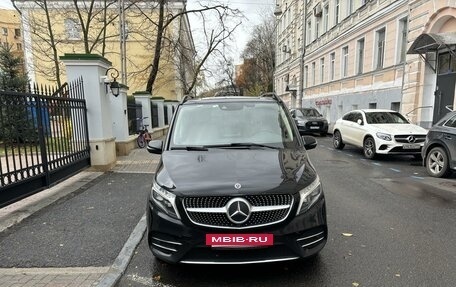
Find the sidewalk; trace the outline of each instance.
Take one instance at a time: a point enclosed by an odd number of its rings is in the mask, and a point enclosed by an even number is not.
[[[114,282],[103,278],[112,277],[113,269],[118,270],[116,263],[129,260],[126,250],[134,249],[134,245],[126,247],[133,230],[137,233],[136,237],[140,239],[144,231],[136,227],[144,214],[153,175],[159,156],[150,154],[144,149],[136,149],[131,152],[129,156],[119,157],[115,167],[108,173],[84,171],[51,188],[6,207],[0,210],[0,287],[19,286],[97,286],[100,281],[106,286],[106,282]]]

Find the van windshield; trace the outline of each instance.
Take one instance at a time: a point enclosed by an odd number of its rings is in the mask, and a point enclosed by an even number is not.
[[[262,145],[279,148],[290,148],[298,146],[298,142],[291,124],[283,108],[275,102],[261,102],[239,101],[237,102],[217,102],[190,104],[184,105],[180,107],[177,113],[171,135],[171,148],[182,147],[220,146],[234,144],[245,143],[249,143],[253,145]]]

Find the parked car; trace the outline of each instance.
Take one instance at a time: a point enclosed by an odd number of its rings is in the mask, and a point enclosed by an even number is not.
[[[157,168],[147,206],[147,236],[149,247],[156,258],[169,263],[206,264],[244,264],[292,260],[316,255],[325,246],[327,239],[327,226],[324,195],[320,179],[305,150],[314,148],[317,144],[315,138],[309,136],[301,137],[283,102],[275,95],[257,97],[220,97],[197,99],[185,99],[178,106],[165,141],[150,141],[148,151],[162,156]]]
[[[297,109],[291,109],[290,112],[293,118],[294,118],[300,134],[318,133],[322,136],[326,136],[328,129],[328,122],[316,109],[312,108],[299,108]]]
[[[409,123],[407,119],[398,112],[390,110],[370,109],[364,110],[355,110],[348,113],[336,121],[333,134],[333,144],[336,149],[342,149],[347,143],[362,148],[366,158],[372,159],[378,154],[409,154],[419,158],[421,157],[421,150],[426,138],[427,130],[414,124]]]
[[[454,111],[449,113],[436,124],[432,127],[427,135],[425,143],[422,151],[423,163],[427,170],[428,174],[434,177],[444,177],[449,175],[452,170],[456,170],[456,111]]]

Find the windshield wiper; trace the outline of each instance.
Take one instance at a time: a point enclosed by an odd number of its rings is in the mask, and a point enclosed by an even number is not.
[[[224,144],[210,145],[206,145],[203,147],[212,148],[222,148],[239,147],[243,147],[247,148],[254,147],[258,147],[274,149],[281,149],[278,147],[268,145],[253,143],[247,142],[245,143],[236,143]]]
[[[183,147],[172,147],[171,150],[179,150],[196,151],[209,151],[207,150],[209,149],[204,146],[185,146]]]

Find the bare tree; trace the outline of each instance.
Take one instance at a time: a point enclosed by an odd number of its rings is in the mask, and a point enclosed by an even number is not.
[[[22,14],[21,9],[27,9],[33,6],[35,13],[28,13],[24,19],[24,23],[29,29],[34,42],[29,44],[34,46],[31,50],[33,57],[45,63],[49,63],[52,67],[51,69],[45,65],[35,66],[36,71],[40,74],[44,75],[49,81],[56,81],[58,86],[62,86],[61,73],[61,65],[59,57],[66,46],[73,45],[74,50],[76,41],[71,42],[66,35],[56,29],[56,16],[68,18],[75,18],[74,27],[75,30],[82,33],[82,38],[78,39],[77,43],[83,42],[83,53],[92,53],[97,50],[104,57],[106,50],[106,40],[113,37],[118,37],[118,33],[113,35],[107,35],[107,27],[115,21],[117,17],[117,13],[107,13],[108,9],[118,1],[114,0],[107,0],[99,1],[95,0],[87,1],[60,2],[43,0],[35,1],[13,0],[14,7]]]
[[[243,52],[244,64],[241,71],[241,75],[237,82],[248,94],[257,94],[260,92],[265,92],[272,91],[273,83],[273,75],[275,64],[275,45],[274,30],[275,32],[274,20],[272,16],[271,16],[264,19],[261,24],[257,26],[253,29],[252,36]]]
[[[241,24],[240,20],[231,27],[225,22],[227,18],[233,18],[240,17],[240,11],[236,9],[232,9],[224,5],[218,5],[210,6],[202,5],[201,9],[184,10],[175,14],[165,14],[167,1],[165,0],[159,0],[159,9],[155,43],[154,56],[150,68],[149,76],[147,82],[146,91],[152,92],[159,71],[161,58],[168,27],[177,19],[190,14],[200,14],[203,20],[204,29],[204,33],[206,40],[206,48],[199,60],[195,64],[192,72],[193,76],[188,83],[186,79],[182,82],[184,85],[184,94],[190,93],[198,82],[198,76],[209,56],[213,54],[223,42],[230,38],[237,27]],[[206,14],[211,12],[215,13],[218,22],[215,28],[209,29],[205,20]],[[182,49],[190,49],[193,47],[182,47]],[[183,60],[191,61],[184,57]],[[156,23],[151,19],[149,18],[151,22]],[[214,22],[211,26],[214,27]]]
[[[73,0],[74,10],[79,21],[79,26],[81,27],[82,39],[84,46],[84,52],[88,54],[92,53],[94,49],[101,45],[101,55],[104,56],[106,51],[107,27],[114,22],[118,18],[118,14],[108,15],[107,10],[116,3],[119,1],[115,0],[104,0],[101,6],[99,1],[94,0],[88,1]],[[110,37],[119,37],[115,33],[114,35],[110,35]]]
[[[36,8],[33,13],[28,13],[26,25],[30,28],[33,41],[33,57],[51,65],[51,69],[46,65],[35,66],[36,72],[45,76],[48,80],[55,81],[61,86],[61,64],[58,57],[73,47],[73,52],[98,53],[105,57],[108,53],[118,53],[108,48],[106,43],[111,39],[118,42],[119,36],[119,29],[115,28],[119,19],[117,11],[117,0],[83,0],[61,1],[39,0],[34,1],[20,0],[12,0],[19,9],[32,5]],[[155,51],[150,54],[150,60],[146,60],[146,65],[130,60],[130,64],[134,66],[135,70],[129,73],[136,76],[138,82],[147,82],[147,91],[152,92],[156,87],[157,77],[161,72],[162,65],[161,60],[165,59],[165,66],[175,62],[175,53],[182,53],[186,50],[195,52],[195,46],[179,43],[179,49],[175,49],[177,40],[173,38],[173,24],[191,14],[200,14],[204,22],[210,13],[217,19],[216,25],[205,24],[206,47],[200,55],[196,55],[192,52],[187,55],[180,55],[182,61],[192,62],[192,65],[186,67],[187,72],[183,93],[190,93],[201,78],[200,74],[204,69],[204,64],[211,55],[216,53],[221,44],[232,36],[233,32],[240,23],[240,19],[233,25],[228,25],[227,18],[235,18],[240,15],[239,11],[220,4],[214,4],[210,6],[202,5],[200,9],[189,10],[183,9],[177,10],[173,5],[174,1],[165,0],[151,1],[130,0],[126,2],[125,11],[144,20],[133,23],[129,28],[129,37],[135,37],[136,43],[143,43],[144,51]],[[62,29],[56,29],[56,21],[64,20],[71,20],[72,28],[78,36],[71,40]]]

